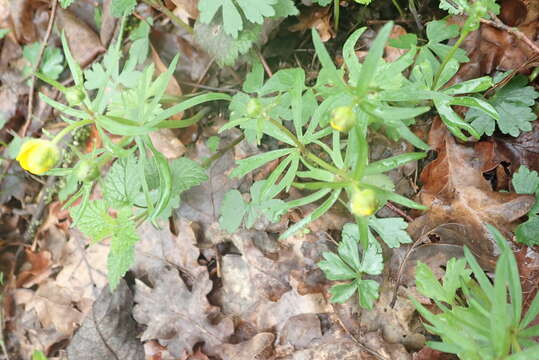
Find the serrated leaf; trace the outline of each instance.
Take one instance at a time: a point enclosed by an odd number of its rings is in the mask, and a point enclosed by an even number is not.
[[[123,16],[124,14],[127,15],[131,14],[134,9],[136,5],[136,0],[112,0],[111,6],[110,10],[112,15],[113,16],[118,18]]]
[[[539,245],[539,215],[530,215],[527,221],[519,225],[515,231],[516,239],[519,242],[525,244],[529,246],[534,246]]]
[[[361,266],[358,270],[362,272],[366,273],[370,275],[377,275],[381,274],[384,266],[382,253],[380,248],[373,243],[374,242],[369,241],[369,245],[366,251],[363,253],[362,258]]]
[[[275,10],[273,7],[277,2],[277,0],[200,0],[198,4],[198,8],[200,12],[199,21],[207,24],[211,23],[215,16],[221,15],[223,24],[223,28],[226,34],[230,35],[234,38],[238,38],[239,32],[244,29],[244,21],[242,15],[251,23],[262,24],[265,17],[271,17],[275,15]]]
[[[499,120],[495,120],[483,112],[476,109],[471,109],[466,115],[466,120],[481,134],[493,135],[496,125],[497,125],[501,132],[515,137],[519,136],[521,132],[532,130],[532,122],[537,118],[531,107],[535,104],[535,100],[539,97],[539,93],[531,86],[527,86],[527,78],[521,75],[518,75],[502,88],[497,91],[493,97],[487,100],[496,110],[499,115]]]
[[[100,241],[107,237],[111,236],[115,232],[116,221],[109,213],[110,203],[104,200],[90,200],[88,203],[83,215],[79,220],[77,226],[80,231],[81,231],[94,242]],[[70,208],[70,213],[73,218],[78,214],[81,205]]]
[[[411,243],[412,240],[406,231],[408,224],[401,218],[383,218],[369,217],[369,226],[374,229],[374,230],[390,248],[394,248],[398,247],[402,244]]]
[[[230,35],[225,33],[222,25],[214,22],[207,24],[198,21],[195,23],[194,30],[196,43],[212,57],[220,66],[231,65],[235,63],[239,56],[246,54],[252,48],[253,44],[257,41],[261,33],[262,29],[261,25],[255,24],[250,24],[235,38]]]
[[[515,190],[519,194],[534,194],[539,191],[539,174],[535,171],[531,171],[525,166],[521,166],[513,175],[512,184]]]
[[[135,156],[133,155],[123,159],[118,159],[112,166],[104,180],[102,185],[104,196],[107,199],[118,203],[127,204],[133,204],[135,201],[140,191],[142,185],[139,170]]]
[[[139,238],[138,233],[137,235],[135,224],[130,218],[132,213],[130,208],[123,208],[118,211],[114,233],[111,239],[110,249],[107,261],[107,275],[109,282],[109,287],[114,291],[120,280],[130,268],[134,261],[135,251],[134,247]]]

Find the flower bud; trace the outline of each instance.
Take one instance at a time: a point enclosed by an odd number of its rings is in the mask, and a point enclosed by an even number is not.
[[[82,90],[77,87],[70,87],[65,90],[64,94],[69,105],[71,106],[75,106],[80,104],[85,98],[85,94]]]
[[[341,106],[336,108],[332,112],[332,116],[330,122],[331,127],[336,130],[342,132],[348,132],[356,123],[356,116],[351,106]]]
[[[262,107],[259,100],[255,98],[251,98],[253,99],[250,99],[248,103],[247,102],[246,113],[251,117],[257,117],[260,113],[262,109]]]
[[[91,182],[99,177],[100,173],[99,169],[95,162],[89,159],[82,159],[77,165],[74,173],[78,180],[82,182]]]
[[[46,172],[56,165],[60,157],[60,153],[55,144],[50,141],[41,139],[30,139],[23,144],[16,159],[20,164],[22,168],[36,175],[40,175]]]
[[[378,208],[378,201],[376,196],[376,192],[370,189],[366,189],[362,190],[354,190],[351,196],[350,204],[350,208],[352,213],[357,216],[369,216],[374,214]]]

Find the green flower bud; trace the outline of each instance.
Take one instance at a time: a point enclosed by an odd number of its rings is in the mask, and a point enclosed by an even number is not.
[[[261,114],[262,106],[259,100],[255,98],[251,98],[253,99],[250,99],[248,103],[247,102],[246,113],[251,117],[256,117]]]
[[[82,182],[90,182],[98,178],[100,174],[100,170],[93,160],[87,159],[82,159],[77,165],[75,169],[74,173],[78,180]]]
[[[82,90],[77,87],[71,87],[66,89],[64,93],[67,101],[70,106],[76,106],[80,104],[85,98],[85,94]]]
[[[350,209],[353,214],[357,216],[368,216],[373,215],[377,211],[379,204],[377,199],[376,192],[370,189],[360,190],[358,189],[353,191],[351,196],[350,203]]]
[[[356,116],[352,107],[348,106],[342,106],[335,108],[332,112],[332,116],[330,122],[331,127],[336,130],[342,132],[347,132],[356,125]]]

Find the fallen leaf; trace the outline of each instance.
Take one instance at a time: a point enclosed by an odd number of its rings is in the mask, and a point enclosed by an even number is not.
[[[301,12],[299,16],[299,23],[289,27],[289,31],[294,32],[304,32],[307,30],[314,28],[319,32],[322,41],[325,42],[332,38],[336,36],[330,22],[331,12],[331,7],[325,7],[323,8],[311,8]]]
[[[121,280],[115,291],[111,293],[109,287],[104,287],[90,312],[86,317],[80,328],[73,337],[67,349],[68,358],[80,360],[113,359],[144,360],[143,346],[137,338],[137,326],[131,315],[133,304],[133,296],[125,281]]]
[[[82,67],[89,65],[97,56],[106,50],[101,43],[97,34],[84,22],[75,16],[70,10],[58,9],[57,16],[58,25],[62,31],[64,31],[72,53],[74,58],[80,65]]]
[[[25,249],[26,259],[28,265],[30,265],[30,269],[24,269],[24,267],[17,277],[16,286],[18,288],[24,287],[28,288],[40,283],[51,274],[51,255],[48,251],[34,252],[28,249]]]
[[[518,223],[519,218],[527,214],[536,199],[532,196],[511,193],[495,192],[481,173],[483,159],[478,158],[474,148],[457,143],[438,119],[433,124],[428,144],[438,152],[438,157],[424,168],[420,178],[423,185],[419,197],[423,204],[429,207],[428,211],[409,225],[408,232],[416,239],[429,232],[435,233],[439,230],[451,230],[452,236],[441,236],[442,242],[467,245],[485,267],[492,269],[498,254],[496,243],[485,224],[491,224],[497,227],[507,238],[511,238],[511,232]]]
[[[217,352],[223,360],[239,360],[270,359],[273,352],[273,344],[275,337],[272,333],[259,333],[249,340],[238,344],[225,344],[217,347]]]
[[[135,302],[138,304],[134,306],[133,315],[138,322],[147,326],[141,337],[142,341],[157,339],[162,345],[166,346],[173,356],[180,357],[192,352],[194,345],[200,342],[204,342],[204,349],[211,351],[216,346],[227,342],[228,338],[233,332],[233,324],[231,319],[226,318],[217,323],[211,322],[219,313],[219,309],[209,303],[206,297],[213,287],[207,273],[202,273],[195,279],[191,290],[187,288],[179,273],[176,269],[170,269],[149,277],[153,288],[136,279]]]

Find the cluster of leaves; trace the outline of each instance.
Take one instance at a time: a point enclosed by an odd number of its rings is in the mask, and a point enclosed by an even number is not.
[[[535,171],[530,171],[526,166],[521,166],[517,172],[513,176],[512,183],[514,188],[517,193],[535,195],[536,199],[535,206],[530,211],[528,215],[528,220],[518,226],[515,233],[517,241],[525,244],[529,246],[539,245],[539,174]]]
[[[293,0],[199,0],[198,7],[200,14],[195,25],[195,35],[198,43],[221,65],[232,65],[239,56],[247,53],[260,38],[264,22],[274,19],[278,19],[299,14]]]
[[[383,269],[383,260],[381,247],[369,230],[369,244],[360,261],[359,258],[360,247],[358,227],[354,224],[348,223],[342,229],[342,239],[339,245],[337,254],[329,252],[323,254],[325,260],[318,264],[329,280],[338,281],[347,281],[345,283],[332,286],[330,290],[332,302],[344,303],[357,292],[360,306],[367,309],[372,309],[375,301],[379,296],[379,286],[376,281],[363,279],[363,275],[380,275]],[[372,216],[369,220],[369,225],[389,247],[394,248],[399,247],[401,243],[411,243],[412,241],[406,231],[407,225],[402,218],[386,218],[380,219]]]
[[[539,296],[535,297],[525,315],[522,314],[523,297],[516,260],[508,243],[494,227],[490,226],[490,230],[502,252],[497,262],[494,283],[490,281],[468,248],[465,248],[465,259],[451,259],[447,264],[442,284],[437,279],[430,268],[419,261],[416,268],[416,289],[423,295],[433,300],[441,312],[434,314],[429,311],[415,299],[411,299],[420,313],[431,324],[426,326],[427,330],[441,338],[441,342],[427,342],[428,346],[437,350],[458,355],[460,359],[474,360],[505,359],[510,360],[531,359],[539,357],[539,347],[533,338],[539,335],[539,326],[529,326],[539,313]]]
[[[168,161],[154,146],[149,136],[151,132],[164,128],[179,128],[189,126],[199,117],[182,120],[167,120],[173,115],[205,102],[229,99],[227,95],[211,93],[191,97],[168,108],[162,107],[161,102],[176,65],[176,57],[166,71],[154,79],[154,65],[150,65],[141,70],[137,70],[137,64],[141,62],[141,50],[146,49],[142,33],[147,35],[148,31],[136,29],[132,38],[135,43],[142,41],[136,52],[131,51],[122,68],[121,38],[106,53],[102,62],[83,72],[72,57],[66,39],[62,37],[65,56],[76,86],[67,89],[44,74],[37,74],[41,79],[56,87],[66,95],[69,107],[40,93],[42,100],[63,114],[62,119],[68,124],[63,133],[91,124],[95,125],[103,144],[103,148],[95,148],[91,154],[78,154],[80,159],[73,168],[51,169],[47,174],[67,177],[67,190],[62,195],[67,199],[66,206],[70,206],[80,199],[80,203],[70,209],[75,225],[95,242],[111,237],[111,247],[108,260],[108,274],[110,286],[113,290],[134,260],[134,246],[138,238],[136,226],[146,219],[156,224],[157,219],[170,217],[172,208],[179,206],[181,192],[206,180],[205,170],[194,161],[184,158]],[[90,195],[95,184],[100,184],[104,198],[90,201]],[[116,159],[105,178],[100,178],[101,166]],[[120,137],[119,141],[113,141],[111,136]]]

